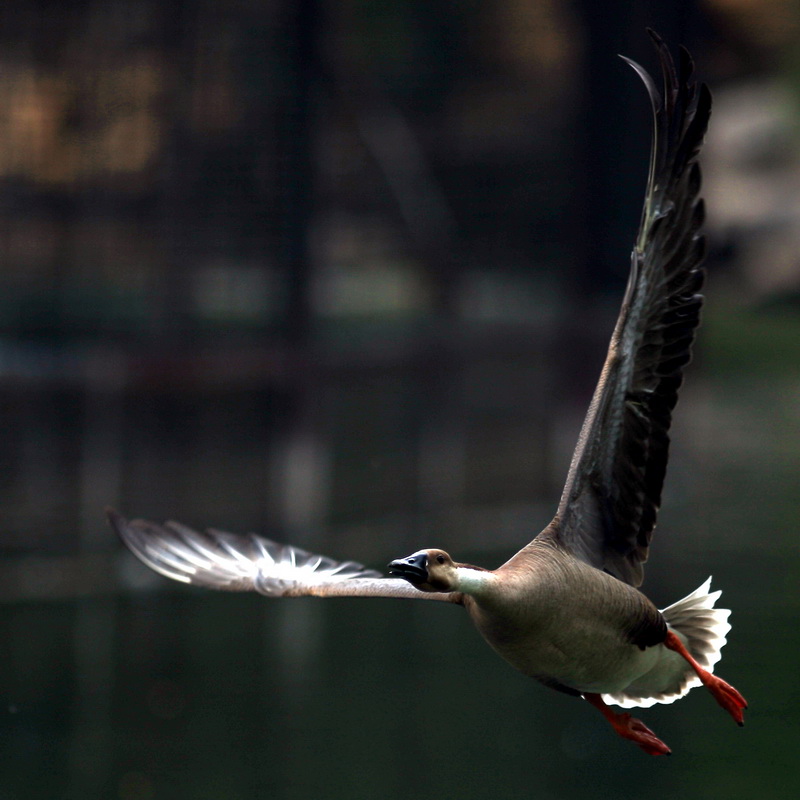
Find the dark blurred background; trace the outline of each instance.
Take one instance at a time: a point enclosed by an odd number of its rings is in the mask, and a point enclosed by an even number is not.
[[[43,798],[146,800],[278,798],[795,798],[798,791],[798,469],[800,465],[800,4],[794,0],[676,0],[670,3],[569,0],[321,0],[200,2],[19,0],[0,9],[0,758],[0,800]],[[617,52],[657,68],[645,26],[689,47],[716,100],[704,161],[710,253],[706,316],[673,429],[673,456],[645,591],[662,606],[688,593],[712,571],[735,625],[719,671],[752,701],[746,729],[739,731],[704,691],[640,714],[676,752],[671,759],[652,759],[618,738],[588,705],[538,688],[492,655],[458,609],[383,601],[276,601],[193,590],[154,576],[123,550],[102,518],[108,503],[131,515],[253,532],[377,566],[425,545],[449,548],[457,558],[495,567],[550,521],[618,308],[645,185],[650,119],[645,90]]]

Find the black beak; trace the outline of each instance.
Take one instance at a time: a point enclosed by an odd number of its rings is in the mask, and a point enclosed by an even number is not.
[[[428,578],[427,561],[427,554],[424,552],[420,552],[402,559],[398,559],[389,563],[389,574],[393,576],[404,578],[414,585],[425,582]]]

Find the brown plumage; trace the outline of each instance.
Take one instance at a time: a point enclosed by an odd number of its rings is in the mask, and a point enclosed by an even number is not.
[[[735,689],[711,674],[730,627],[727,610],[713,608],[720,592],[710,592],[710,580],[683,599],[660,612],[639,590],[660,502],[668,455],[668,432],[684,367],[688,362],[702,303],[703,205],[699,198],[700,174],[696,161],[710,115],[710,92],[694,81],[692,60],[682,48],[677,71],[663,41],[652,32],[664,81],[661,93],[644,69],[628,61],[645,83],[654,113],[653,143],[641,224],[632,255],[629,281],[602,373],[583,426],[556,516],[537,537],[495,571],[459,563],[442,550],[424,549],[391,563],[389,579],[354,562],[340,562],[253,535],[239,536],[213,530],[201,533],[172,521],[163,525],[125,518],[109,510],[110,522],[128,547],[147,565],[171,579],[217,589],[258,592],[271,597],[321,596],[366,596],[440,600],[464,606],[483,637],[507,662],[551,688],[583,697],[602,712],[617,732],[653,755],[670,751],[640,720],[610,710],[607,701],[626,707],[672,702],[701,682],[740,725],[746,702]]]

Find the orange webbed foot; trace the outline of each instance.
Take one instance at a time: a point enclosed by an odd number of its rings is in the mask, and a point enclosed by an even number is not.
[[[703,682],[720,706],[729,713],[740,727],[744,725],[743,712],[747,707],[747,702],[740,692],[734,687],[719,677],[709,674]]]
[[[699,665],[673,631],[669,631],[664,642],[665,646],[681,655],[693,668],[703,684],[711,693],[720,706],[730,713],[739,726],[743,726],[743,712],[747,707],[747,702],[740,692],[731,685]]]
[[[617,714],[611,724],[619,735],[634,742],[645,752],[650,755],[671,755],[671,749],[661,740],[640,720],[633,717],[628,713]]]
[[[615,713],[608,707],[599,694],[586,693],[582,696],[592,705],[600,711],[612,726],[618,735],[635,743],[645,752],[651,755],[669,755],[672,750],[662,741],[640,720],[635,718],[629,713]]]

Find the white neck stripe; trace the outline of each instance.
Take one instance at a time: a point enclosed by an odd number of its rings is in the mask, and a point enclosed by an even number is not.
[[[491,581],[493,576],[491,572],[464,567],[456,567],[457,585],[457,591],[472,595],[480,593]]]

